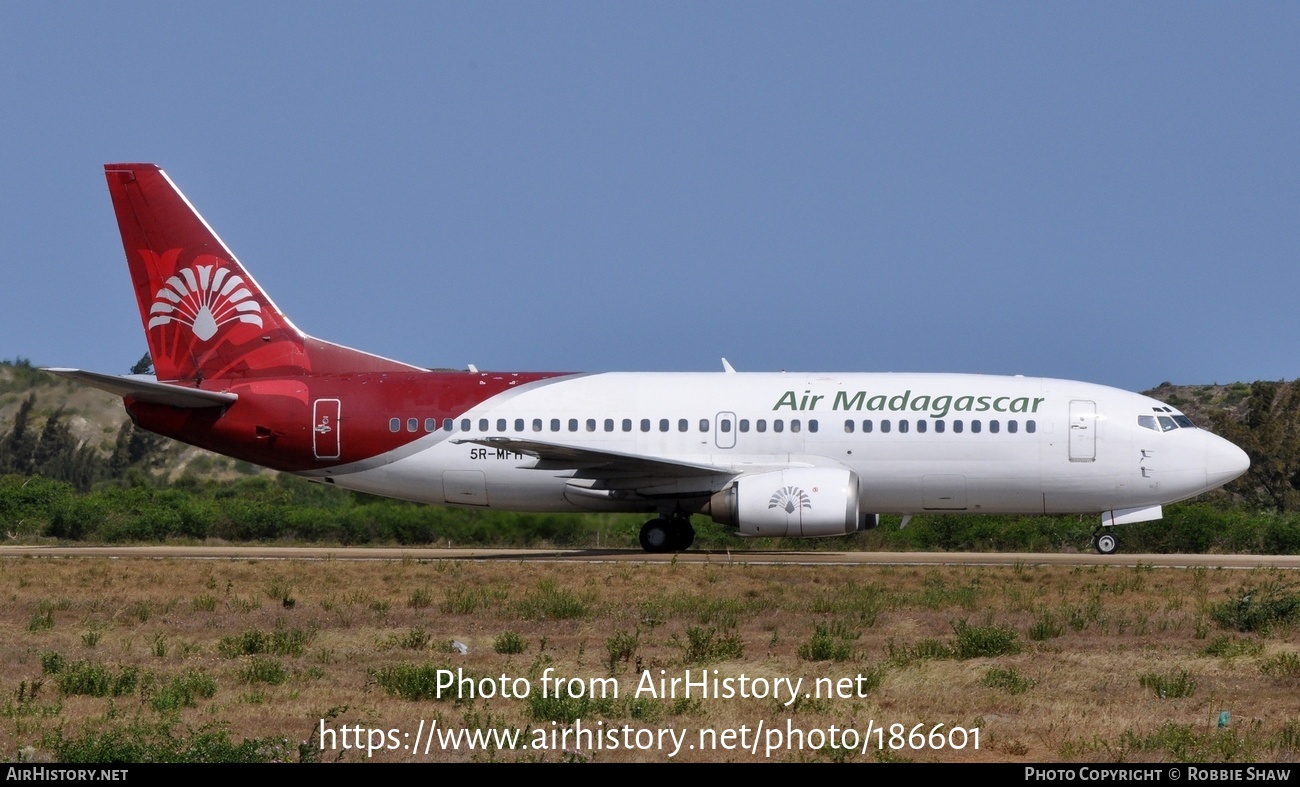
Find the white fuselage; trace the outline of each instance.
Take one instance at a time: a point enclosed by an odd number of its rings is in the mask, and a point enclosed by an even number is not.
[[[446,427],[443,423],[405,447],[362,462],[310,473],[351,489],[431,503],[536,511],[612,510],[653,511],[662,499],[715,493],[726,480],[659,475],[652,470],[624,473],[617,486],[637,493],[610,500],[581,492],[592,485],[584,472],[517,451],[484,444],[494,439],[535,442],[624,456],[711,467],[731,476],[786,468],[829,467],[850,469],[860,478],[860,509],[872,512],[1070,513],[1131,512],[1139,519],[1159,517],[1159,506],[1213,489],[1244,471],[1248,460],[1236,446],[1188,423],[1176,410],[1146,396],[1094,384],[1055,379],[952,374],[649,373],[609,373],[563,377],[526,384],[482,402]],[[406,413],[354,414],[353,422],[407,424]]]

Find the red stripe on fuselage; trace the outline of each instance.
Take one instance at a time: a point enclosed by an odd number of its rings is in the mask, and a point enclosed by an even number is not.
[[[426,371],[422,372],[379,372],[213,381],[203,387],[237,394],[240,399],[228,408],[186,409],[128,400],[125,406],[138,426],[196,446],[278,470],[297,471],[325,468],[366,460],[402,447],[426,435],[425,419],[435,419],[441,432],[443,418],[456,418],[494,396],[533,382],[570,375],[552,372],[531,373]],[[338,399],[338,423],[329,426],[337,431],[339,457],[319,460],[315,448],[313,402]],[[417,420],[417,431],[407,431],[408,418]],[[392,418],[400,419],[399,432],[389,429]]]

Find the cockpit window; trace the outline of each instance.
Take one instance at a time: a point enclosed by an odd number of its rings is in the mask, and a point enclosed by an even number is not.
[[[1153,411],[1160,413],[1168,413],[1168,415],[1138,415],[1138,423],[1140,427],[1165,432],[1182,428],[1196,428],[1195,424],[1186,416],[1179,413],[1168,407],[1152,407]]]

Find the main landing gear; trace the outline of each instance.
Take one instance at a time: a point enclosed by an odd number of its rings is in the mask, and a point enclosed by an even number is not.
[[[661,553],[687,550],[693,543],[696,534],[688,517],[680,515],[666,516],[647,521],[640,531],[639,541],[644,550],[651,553]]]
[[[1118,541],[1116,536],[1108,529],[1100,529],[1094,532],[1093,537],[1094,547],[1099,554],[1107,555],[1114,554],[1118,548]]]

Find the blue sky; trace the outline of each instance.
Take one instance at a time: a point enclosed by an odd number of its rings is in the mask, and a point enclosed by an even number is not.
[[[146,349],[102,173],[106,161],[157,161],[291,318],[311,334],[422,365],[525,370],[715,370],[724,355],[740,370],[960,371],[1070,377],[1126,387],[1300,377],[1300,18],[1297,3],[380,3],[62,4],[11,2],[0,8],[0,128],[7,185],[0,189],[5,297],[0,316],[0,357],[123,373]]]

